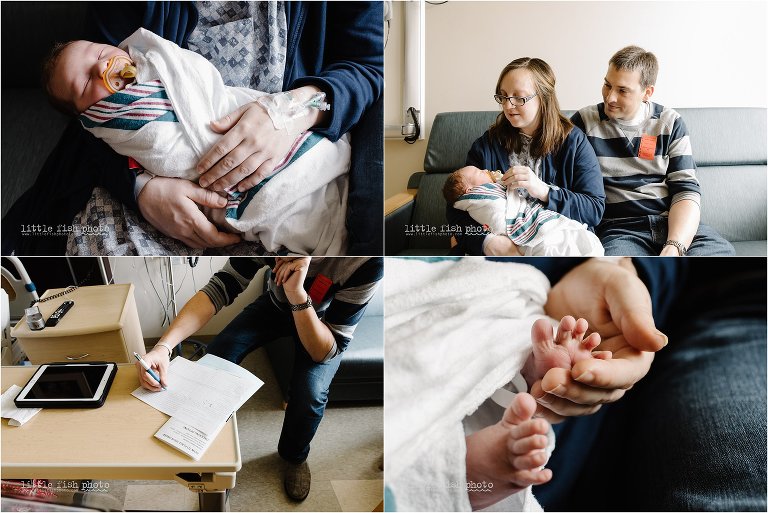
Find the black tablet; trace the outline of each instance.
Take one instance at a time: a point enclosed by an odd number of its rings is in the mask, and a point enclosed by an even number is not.
[[[116,364],[105,362],[91,362],[87,363],[55,363],[41,365],[14,400],[15,405],[20,408],[40,407],[51,408],[96,408],[102,406],[106,398],[116,372]]]

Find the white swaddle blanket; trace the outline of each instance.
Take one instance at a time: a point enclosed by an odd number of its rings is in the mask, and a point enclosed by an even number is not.
[[[184,49],[144,29],[139,29],[119,45],[129,53],[138,70],[135,83],[97,103],[80,116],[83,126],[112,147],[117,153],[131,157],[154,175],[198,180],[195,167],[201,158],[222,136],[210,129],[210,123],[267,93],[226,86],[216,68],[200,55]],[[343,254],[346,243],[345,225],[348,179],[351,150],[348,135],[334,143],[325,138],[315,136],[294,147],[283,164],[284,170],[271,177],[247,203],[227,210],[227,222],[248,240],[260,240],[268,252],[284,248],[292,252],[306,254]]]
[[[493,262],[474,258],[464,258],[430,263],[412,259],[386,259],[385,320],[386,346],[385,371],[385,457],[387,484],[394,497],[396,509],[403,511],[466,511],[471,509],[466,489],[466,446],[462,419],[473,412],[489,397],[518,374],[531,350],[530,329],[534,320],[544,315],[543,309],[550,286],[546,277],[537,269],[525,264]],[[527,509],[540,509],[529,489],[516,494],[517,502]]]
[[[524,256],[604,256],[604,251],[599,239],[595,234],[589,231],[585,225],[551,210],[546,209],[537,201],[520,197],[514,190],[510,192],[507,188],[497,183],[488,183],[474,187],[455,202],[454,207],[468,212],[475,221],[486,226],[494,234],[505,234],[524,251]]]

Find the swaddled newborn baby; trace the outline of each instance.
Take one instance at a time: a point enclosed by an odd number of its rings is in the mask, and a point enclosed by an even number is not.
[[[487,228],[491,233],[507,235],[515,244],[523,249],[525,256],[603,256],[603,249],[598,238],[583,225],[554,211],[545,209],[539,201],[529,197],[523,197],[514,190],[510,190],[499,182],[502,176],[502,172],[483,170],[470,165],[450,174],[445,183],[443,191],[448,205],[468,212],[473,219]]]
[[[271,117],[276,129],[291,130],[290,116],[300,116],[314,108],[327,108],[322,98],[295,98],[288,102],[294,109],[284,113],[280,103],[269,101],[278,96],[243,88],[226,86],[216,68],[203,57],[140,28],[118,47],[86,41],[74,41],[55,47],[45,66],[44,83],[52,103],[63,111],[77,115],[84,128],[107,143],[118,153],[132,158],[153,175],[198,180],[197,164],[221,137],[210,128],[210,122],[224,117],[243,105],[259,100]],[[284,250],[304,254],[343,254],[346,246],[345,228],[347,181],[351,151],[347,135],[334,143],[313,132],[297,133],[292,149],[274,167],[274,174],[250,190],[240,193],[228,191],[228,207],[205,212],[221,228],[244,234],[245,240],[259,240],[269,252]],[[289,177],[279,172],[290,167]],[[259,190],[259,201],[250,201]],[[278,93],[283,100],[291,93]]]

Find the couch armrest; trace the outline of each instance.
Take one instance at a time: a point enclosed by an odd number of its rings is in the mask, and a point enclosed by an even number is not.
[[[401,252],[407,248],[407,240],[403,226],[409,224],[412,218],[416,194],[416,190],[410,189],[405,192],[397,194],[385,200],[385,255],[395,255]]]
[[[416,195],[416,191],[409,189],[407,192],[399,193],[385,200],[384,209],[384,215],[387,216],[404,207],[411,207]]]

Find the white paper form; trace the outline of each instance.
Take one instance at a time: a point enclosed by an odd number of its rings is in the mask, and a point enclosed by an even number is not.
[[[170,363],[168,373],[169,384],[167,391],[157,392],[149,391],[140,387],[131,394],[169,416],[176,417],[193,426],[204,431],[211,431],[223,420],[225,421],[236,408],[246,390],[242,378],[202,366],[178,356]]]
[[[231,415],[235,411],[263,385],[262,381],[248,371],[237,365],[212,355],[207,355],[196,363],[177,356],[171,363],[168,372],[168,391],[154,392],[139,388],[132,393],[137,398],[172,417],[154,436],[192,457],[198,459],[210,445]]]

